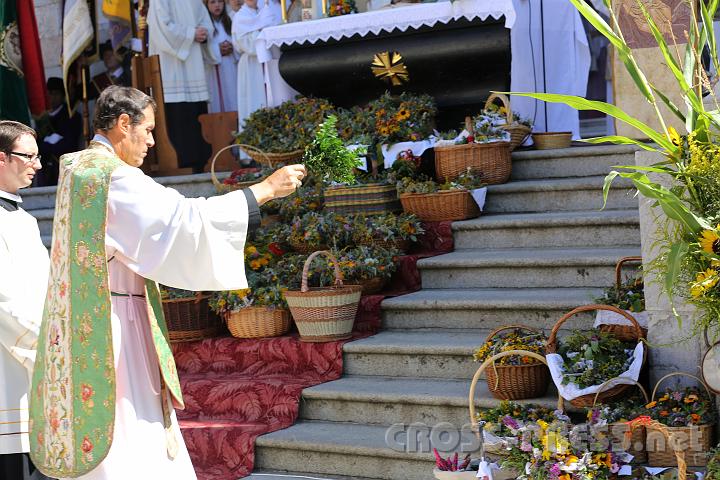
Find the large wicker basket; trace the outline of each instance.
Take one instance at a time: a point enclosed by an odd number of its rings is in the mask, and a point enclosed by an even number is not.
[[[635,328],[631,325],[603,324],[599,326],[600,331],[611,333],[619,339],[623,341],[633,341],[636,337]],[[629,257],[623,257],[616,263],[615,270],[615,284],[618,291],[622,285],[622,268],[625,263],[634,262],[642,262],[642,257],[638,256],[633,256]],[[647,337],[647,328],[641,327],[644,337]]]
[[[389,280],[385,277],[373,277],[373,278],[361,280],[356,283],[362,288],[362,295],[369,295],[376,294],[383,290]]]
[[[215,337],[219,332],[221,325],[219,317],[210,309],[208,303],[209,295],[199,293],[193,298],[163,299],[162,304],[165,319],[168,329],[170,343],[194,341]]]
[[[646,427],[647,431],[646,447],[648,454],[648,464],[653,467],[661,467],[678,466],[676,450],[682,452],[686,465],[698,467],[706,466],[708,461],[708,454],[714,445],[713,440],[714,426],[709,424],[686,427],[670,427],[659,424]],[[655,384],[650,401],[654,401],[660,384],[670,377],[681,375],[695,379],[705,388],[710,398],[714,398],[705,382],[696,376],[682,372],[675,372],[664,376]],[[669,432],[671,437],[668,441],[658,441],[665,438],[662,426]],[[693,446],[700,446],[699,450],[694,449]]]
[[[458,145],[440,146],[434,146],[436,178],[441,182],[452,181],[469,169],[479,176],[484,184],[500,184],[505,183],[509,180],[511,172],[511,165],[510,142],[501,141],[489,143],[471,143]]]
[[[316,251],[309,256],[304,265],[300,291],[285,291],[284,295],[300,334],[300,340],[308,342],[319,342],[332,341],[350,338],[361,295],[361,285],[344,285],[335,255],[328,251]],[[324,255],[328,257],[333,265],[335,277],[335,284],[329,287],[309,288],[308,283],[309,265],[319,255]]]
[[[550,383],[550,374],[547,366],[540,361],[534,364],[522,365],[501,365],[494,363],[486,370],[486,378],[489,390],[495,398],[503,400],[517,400],[535,398],[544,396]],[[490,333],[484,343],[490,342],[497,335],[506,330],[520,329],[539,333],[539,329],[518,325],[509,325],[497,329]]]
[[[395,185],[379,184],[365,184],[349,186],[334,186],[325,188],[323,193],[326,210],[342,214],[353,214],[357,213],[370,214],[381,214],[391,212],[400,212],[402,208],[397,196],[397,190]]]
[[[261,165],[266,165],[272,168],[273,162],[268,156],[268,155],[252,146],[243,144],[233,144],[222,148],[215,154],[211,162],[210,172],[212,182],[218,193],[225,193],[245,188],[258,183],[264,180],[264,178],[259,178],[255,180],[235,183],[236,184],[226,184],[219,181],[215,173],[215,164],[220,155],[226,150],[236,148],[240,148],[247,152],[254,152],[254,159]]]
[[[495,93],[492,93],[488,98],[485,105],[486,110],[491,103],[495,100],[500,100],[505,108],[506,112],[506,118],[507,124],[501,127],[499,127],[511,134],[510,147],[510,151],[512,151],[516,148],[524,143],[532,131],[531,127],[515,122],[509,99],[506,95]]]
[[[642,425],[633,429],[628,422],[614,422],[607,425],[609,438],[614,444],[619,445],[621,450],[633,455],[632,464],[643,464],[647,462],[647,452],[645,447],[646,441],[646,430]],[[632,382],[640,391],[644,399],[646,405],[650,401],[647,393],[644,387],[637,381],[627,378],[627,380]],[[609,380],[601,385],[599,390],[596,394],[592,407],[596,406],[598,396],[612,380]]]
[[[572,317],[580,313],[589,311],[604,310],[612,311],[621,315],[628,319],[633,325],[635,329],[635,337],[632,341],[642,342],[645,338],[644,334],[640,326],[633,316],[626,312],[615,307],[607,305],[587,305],[576,308],[559,319],[554,326],[548,338],[547,354],[557,353],[557,336],[560,329],[563,324]],[[604,403],[610,403],[615,399],[624,394],[624,392],[633,385],[621,384],[600,392],[597,396],[592,394],[584,395],[568,401],[577,408],[583,408],[592,406],[597,401]],[[643,366],[647,357],[647,347],[643,351]]]
[[[289,331],[291,322],[290,314],[288,310],[280,308],[256,307],[244,307],[240,311],[225,313],[224,318],[230,332],[235,338],[258,338],[273,337],[283,335]]]
[[[422,220],[427,221],[452,221],[463,220],[476,217],[480,215],[480,211],[470,192],[465,190],[448,190],[432,193],[421,194],[413,193],[405,193],[400,195],[400,199],[403,207],[404,212],[413,214]]]
[[[648,436],[661,436],[664,440],[664,444],[670,446],[671,455],[662,459],[668,464],[662,466],[677,466],[678,474],[677,480],[687,480],[688,469],[687,468],[688,464],[685,457],[685,450],[679,447],[685,439],[681,438],[678,431],[646,416],[641,416],[629,422],[632,429],[644,427],[648,433]],[[673,446],[677,446],[678,448],[672,449]],[[652,454],[648,452],[649,458]],[[654,466],[651,462],[649,466]]]

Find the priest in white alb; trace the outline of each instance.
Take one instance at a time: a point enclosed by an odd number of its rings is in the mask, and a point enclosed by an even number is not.
[[[262,182],[246,189],[211,198],[185,198],[176,191],[162,186],[138,169],[153,141],[155,103],[150,97],[132,88],[111,86],[102,93],[96,104],[94,124],[96,135],[87,150],[62,157],[58,188],[47,300],[40,335],[30,403],[30,439],[32,460],[46,475],[92,480],[165,479],[196,479],[173,409],[183,407],[182,393],[169,344],[156,282],[187,290],[225,290],[246,288],[243,253],[247,232],[259,224],[259,204],[290,194],[300,185],[306,171],[302,165],[284,166]]]

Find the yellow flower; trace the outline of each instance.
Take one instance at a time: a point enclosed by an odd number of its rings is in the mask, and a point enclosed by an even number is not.
[[[396,113],[395,118],[396,120],[401,121],[405,120],[410,117],[410,113],[406,108],[402,108]]]
[[[567,457],[565,464],[568,466],[578,463],[579,460],[577,456],[573,455],[571,455]]]
[[[708,290],[712,289],[718,282],[719,279],[717,270],[712,269],[708,269],[704,272],[697,273],[696,277],[696,281],[691,287],[691,295],[696,298],[704,294]]]
[[[674,145],[679,146],[681,145],[682,141],[681,137],[680,136],[674,127],[670,126],[668,129],[668,134],[669,138]]]
[[[720,236],[718,236],[717,232],[713,230],[704,230],[701,235],[699,242],[701,246],[703,251],[712,254],[716,254],[720,253]]]
[[[670,398],[668,394],[665,394],[664,396],[658,399],[658,402],[662,402],[661,403],[666,401]]]
[[[646,405],[646,408],[650,409],[655,407],[658,404],[656,403],[658,402],[654,401],[649,403]]]
[[[684,399],[684,402],[687,404],[695,402],[698,400],[698,396],[693,394],[688,396]]]

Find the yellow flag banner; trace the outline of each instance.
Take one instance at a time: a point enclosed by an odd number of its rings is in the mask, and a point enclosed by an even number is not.
[[[131,8],[130,0],[103,0],[102,7],[102,12],[109,20],[122,22],[130,24],[131,18],[130,16]]]

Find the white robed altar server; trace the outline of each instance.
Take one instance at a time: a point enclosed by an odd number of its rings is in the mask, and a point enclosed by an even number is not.
[[[36,219],[23,209],[19,189],[29,186],[40,167],[35,132],[27,126],[11,121],[0,121],[0,386],[0,478],[21,480],[29,477],[29,458],[21,453],[29,451],[28,426],[28,392],[30,385],[30,375],[34,364],[36,343],[41,320],[47,284],[49,264],[48,253],[42,242]]]
[[[213,30],[209,32],[208,41],[215,57],[221,60],[219,64],[205,64],[208,88],[210,97],[208,111],[210,113],[237,111],[237,64],[240,56],[233,47],[231,33],[232,21],[227,11],[224,0],[205,0],[208,10],[213,22]]]
[[[169,423],[163,408],[163,384],[173,391],[174,362],[161,354],[170,352],[153,327],[154,317],[146,278],[173,287],[191,290],[227,290],[247,287],[244,269],[244,246],[247,232],[259,224],[259,205],[271,199],[289,195],[300,185],[306,170],[300,165],[283,167],[263,182],[246,189],[211,198],[185,198],[175,190],[161,186],[139,169],[149,148],[153,146],[154,101],[136,89],[112,86],[105,90],[97,101],[95,121],[96,135],[88,148],[71,159],[81,168],[84,162],[103,162],[112,169],[107,191],[107,217],[104,241],[111,303],[110,319],[116,395],[111,443],[104,458],[89,458],[95,464],[91,471],[66,476],[86,480],[169,479],[180,480],[196,478],[174,411],[170,406]],[[68,472],[82,470],[87,466],[73,464],[74,458],[42,448],[51,443],[46,436],[32,446],[37,456],[46,459],[46,471],[60,465]],[[90,439],[88,449],[83,440],[84,453],[99,446]],[[54,246],[52,256],[69,255]],[[183,401],[172,393],[173,404]],[[38,433],[50,432],[53,424]],[[75,410],[75,416],[82,418],[83,412]],[[35,406],[30,407],[35,422]],[[36,372],[34,388],[40,378]],[[54,293],[48,292],[48,303]],[[73,176],[74,183],[82,177]]]
[[[254,111],[268,105],[262,65],[258,60],[255,41],[260,32],[264,28],[278,23],[278,18],[274,11],[273,5],[263,5],[258,9],[258,0],[246,0],[240,9],[232,19],[232,38],[235,49],[241,54],[237,69],[237,93],[239,130],[242,130],[244,120]]]

